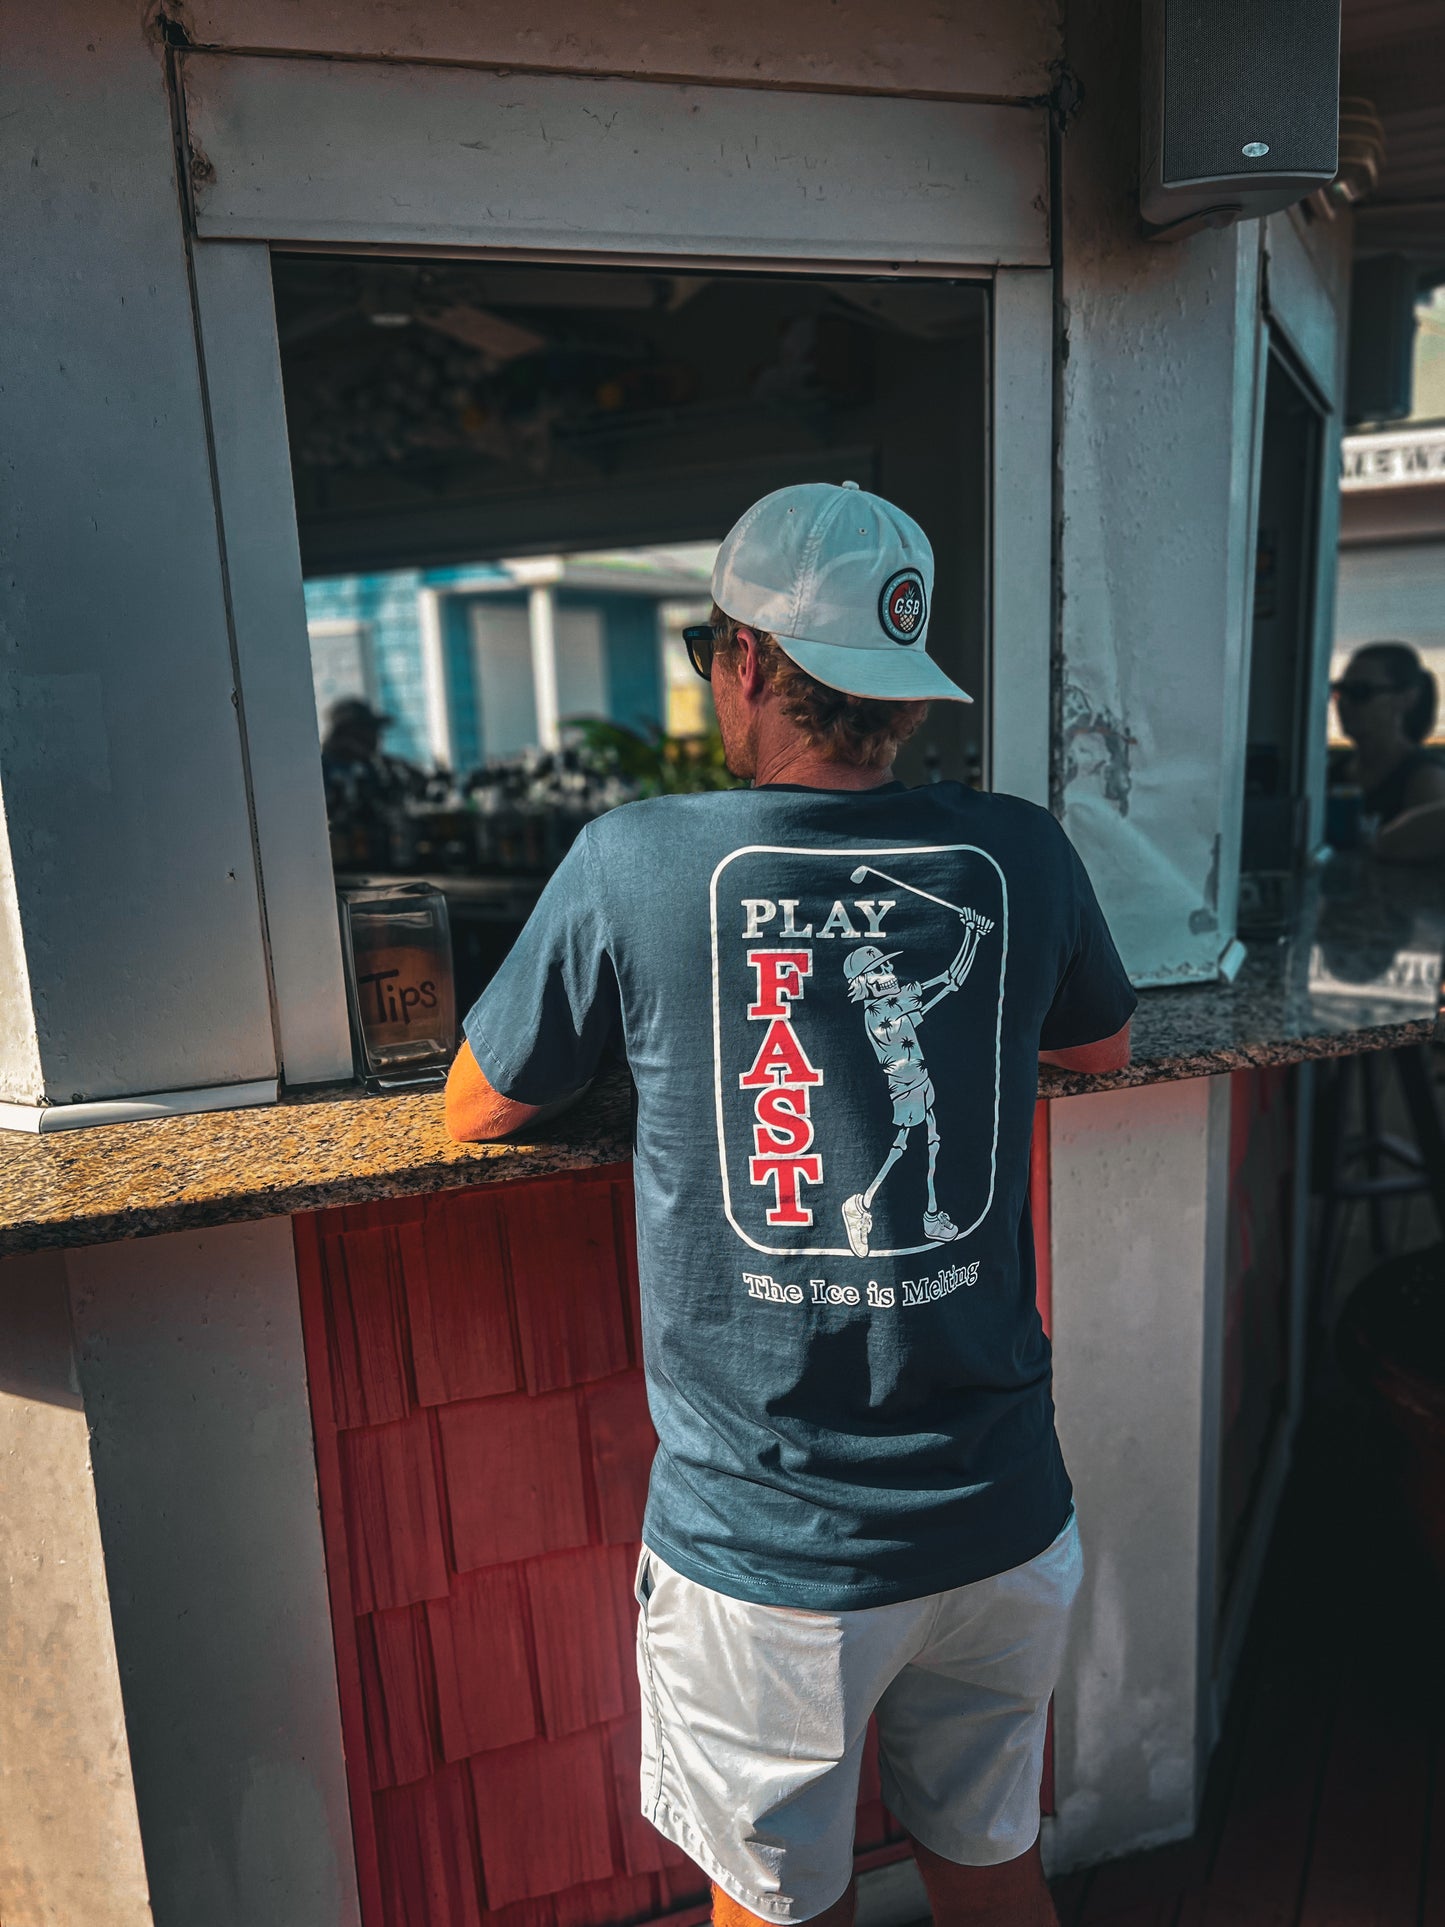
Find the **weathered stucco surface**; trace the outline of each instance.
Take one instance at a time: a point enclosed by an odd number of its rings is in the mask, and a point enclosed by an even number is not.
[[[572,0],[536,0],[523,8],[493,0],[438,0],[421,7],[408,0],[359,0],[342,8],[327,0],[175,0],[167,9],[197,45],[483,64],[556,71],[998,98],[1041,96],[1050,88],[1049,64],[1061,51],[1061,7],[1057,0],[908,1],[882,7],[869,0],[801,0],[782,8],[766,0],[631,0],[631,4],[601,7]]]
[[[64,1256],[53,1252],[12,1260],[0,1268],[0,1708],[0,1918],[7,1927],[152,1927],[93,1484],[87,1427],[72,1356]]]
[[[67,1254],[77,1371],[92,1429],[98,1508],[156,1927],[358,1927],[358,1907],[291,1227],[285,1219]],[[77,1912],[66,1927],[91,1927],[90,1917]]]
[[[76,0],[61,9],[8,13],[0,82],[0,198],[6,209],[0,320],[7,370],[0,396],[0,518],[7,563],[0,585],[0,766],[19,924],[31,988],[27,1024],[0,1056],[37,1054],[46,1098],[57,1103],[274,1076],[275,1054],[226,607],[164,67],[139,8]]]
[[[1212,1654],[1215,1455],[1218,1409],[1209,1348],[1221,1322],[1223,1191],[1227,1181],[1228,1079],[1212,1079],[1064,1100],[1050,1107],[1055,1391],[1060,1439],[1075,1489],[1086,1568],[1056,1703],[1058,1813],[1052,1831],[1056,1865],[1065,1868],[1188,1834],[1193,1829],[1213,1717],[1200,1658]]]
[[[1137,211],[1138,11],[1082,0],[1069,14],[1069,59],[1083,86],[1083,103],[1062,141],[1060,653],[1061,708],[1056,785],[1064,823],[1089,868],[1130,975],[1147,984],[1212,978],[1228,941],[1243,770],[1244,620],[1258,359],[1259,222],[1165,244],[1143,240]]]

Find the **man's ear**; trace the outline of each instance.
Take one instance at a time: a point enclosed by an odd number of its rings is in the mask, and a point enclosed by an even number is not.
[[[734,634],[740,650],[738,671],[743,693],[750,698],[755,698],[760,692],[763,685],[763,678],[758,655],[758,643],[756,631],[746,626],[739,626]]]

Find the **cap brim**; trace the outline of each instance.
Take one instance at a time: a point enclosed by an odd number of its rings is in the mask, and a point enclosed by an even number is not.
[[[821,683],[847,694],[882,701],[915,701],[948,700],[971,702],[975,699],[955,684],[921,648],[867,649],[775,636],[776,643],[796,664]]]

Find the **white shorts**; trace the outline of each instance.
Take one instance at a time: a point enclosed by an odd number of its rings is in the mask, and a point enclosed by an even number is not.
[[[763,1917],[795,1923],[819,1914],[840,1898],[851,1880],[854,1817],[867,1723],[877,1713],[883,1800],[912,1836],[946,1859],[966,1866],[1002,1863],[1027,1851],[1039,1834],[1039,1794],[1048,1704],[1061,1663],[1069,1612],[1083,1574],[1073,1514],[1053,1544],[1025,1565],[972,1584],[897,1604],[833,1613],[757,1605],[723,1595],[686,1578],[645,1547],[638,1567],[638,1658],[642,1705],[642,1814],[729,1895]]]

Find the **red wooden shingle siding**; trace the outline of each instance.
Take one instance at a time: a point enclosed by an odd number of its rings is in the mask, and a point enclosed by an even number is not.
[[[702,1911],[706,1887],[698,1871],[639,1816],[639,1723],[632,1584],[654,1438],[642,1380],[630,1172],[617,1168],[507,1187],[340,1209],[296,1220],[296,1238],[364,1927],[595,1927]],[[860,1782],[856,1850],[866,1865],[904,1852],[900,1830],[883,1807],[872,1734]],[[1030,1185],[1042,1310],[1048,1323],[1047,1115],[1040,1106]]]
[[[703,1910],[704,1878],[639,1815],[639,1719],[632,1587],[654,1438],[642,1383],[630,1172],[619,1168],[502,1188],[342,1209],[295,1220],[358,1869],[365,1927],[596,1927]],[[871,1746],[860,1790],[857,1848],[868,1861],[905,1848],[882,1804]]]

